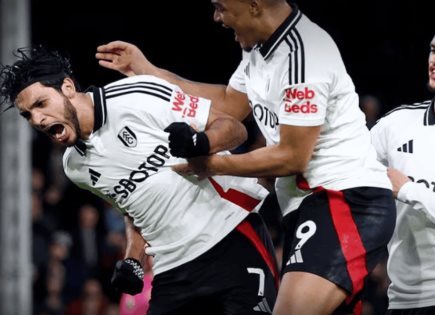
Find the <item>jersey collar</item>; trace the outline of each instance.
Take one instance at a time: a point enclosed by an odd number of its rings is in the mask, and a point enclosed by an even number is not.
[[[106,123],[107,113],[106,103],[104,93],[104,89],[92,86],[85,91],[87,92],[91,92],[93,96],[94,106],[94,127],[93,132],[97,131]]]
[[[292,3],[291,2],[292,12],[277,29],[265,43],[259,46],[259,50],[264,59],[267,59],[284,39],[290,30],[295,27],[295,26],[300,19],[302,15],[296,4]]]
[[[97,131],[106,123],[107,113],[106,103],[103,89],[94,86],[90,86],[85,92],[88,93],[92,93],[93,100],[94,104],[94,125],[93,132]],[[86,152],[86,143],[82,140],[80,138],[74,146],[78,153],[82,156],[84,156]]]
[[[424,115],[424,125],[426,126],[430,125],[435,125],[435,98],[433,98],[430,105],[426,111]]]

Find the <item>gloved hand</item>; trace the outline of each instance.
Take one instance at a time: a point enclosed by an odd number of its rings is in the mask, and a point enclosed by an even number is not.
[[[209,140],[205,132],[199,132],[195,131],[192,127],[187,124],[183,122],[174,122],[164,129],[164,131],[169,133],[169,146],[171,155],[177,157],[188,158],[205,155],[208,155],[210,149]]]
[[[124,293],[127,293],[131,295],[135,295],[141,292],[143,288],[143,284],[144,272],[141,263],[137,260],[133,258],[125,258],[127,259],[117,261],[111,280],[111,284],[118,290]]]

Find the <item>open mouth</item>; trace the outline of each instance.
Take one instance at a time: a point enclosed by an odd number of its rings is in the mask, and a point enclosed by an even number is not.
[[[53,125],[49,127],[46,131],[50,136],[60,141],[61,141],[66,131],[65,127],[61,124],[53,124]]]

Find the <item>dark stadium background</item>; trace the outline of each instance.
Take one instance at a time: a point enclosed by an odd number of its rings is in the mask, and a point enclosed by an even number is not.
[[[129,41],[139,46],[154,64],[171,70],[192,80],[216,83],[227,83],[241,56],[239,45],[234,40],[233,32],[223,28],[212,20],[213,8],[209,0],[174,1],[120,0],[77,0],[66,2],[51,0],[33,0],[31,8],[31,22],[32,40],[33,44],[42,44],[67,54],[71,57],[76,76],[83,88],[93,85],[103,85],[122,77],[116,72],[102,68],[98,64],[94,56],[97,46],[114,40]],[[386,0],[351,1],[345,0],[300,0],[297,5],[310,18],[328,31],[337,43],[349,72],[360,95],[372,94],[380,98],[384,112],[401,104],[422,101],[431,97],[426,89],[429,44],[435,32],[433,1],[423,0],[404,1]],[[70,185],[64,196],[62,218],[67,225],[74,225],[77,207],[85,200],[94,199],[91,194]],[[52,145],[46,137],[38,136],[33,141],[33,166],[44,171],[48,170]]]
[[[70,53],[78,78],[84,86],[91,84],[104,84],[120,77],[113,72],[99,68],[94,58],[96,45],[117,39],[133,42],[141,48],[153,63],[165,67],[193,80],[226,83],[241,56],[238,44],[234,42],[233,32],[213,22],[212,15],[213,10],[210,0],[170,1],[124,0],[119,1],[107,0],[78,0],[67,2],[48,0],[33,0],[32,5],[32,30],[34,43],[42,43]],[[420,101],[428,97],[425,87],[427,72],[428,45],[435,32],[434,2],[426,0],[405,1],[401,0],[333,0],[329,1],[315,0],[302,0],[297,2],[302,11],[330,33],[340,48],[347,68],[360,94],[370,93],[379,97],[386,109],[405,103]]]

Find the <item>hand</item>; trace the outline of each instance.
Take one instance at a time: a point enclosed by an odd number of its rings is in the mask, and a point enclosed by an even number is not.
[[[198,132],[186,123],[182,122],[174,122],[164,129],[164,131],[169,133],[168,140],[169,138],[169,146],[171,155],[177,157],[188,158],[206,155],[209,153],[210,147],[208,138],[205,132]]]
[[[138,260],[131,258],[126,259],[117,261],[114,272],[111,279],[111,283],[115,288],[121,292],[130,294],[131,295],[135,295],[142,292],[143,286],[143,282],[144,272],[142,266]]]
[[[393,168],[388,168],[387,171],[388,176],[392,184],[393,188],[393,193],[394,197],[397,197],[397,195],[402,186],[406,183],[410,181],[409,177],[404,174],[398,170]]]
[[[119,41],[115,41],[107,44],[98,46],[97,49],[96,58],[99,60],[99,64],[104,67],[109,69],[118,71],[127,76],[131,76],[141,74],[154,74],[156,67],[148,61],[148,60],[138,47],[130,43]]]
[[[214,158],[216,156],[214,155],[210,156],[204,156],[193,158],[188,159],[188,163],[174,165],[172,168],[174,171],[183,176],[192,176],[194,175],[198,177],[198,180],[201,180],[210,176],[216,175],[209,169],[208,165],[208,161]]]

